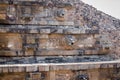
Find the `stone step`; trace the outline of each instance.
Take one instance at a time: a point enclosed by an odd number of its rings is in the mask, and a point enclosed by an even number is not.
[[[29,63],[33,64],[40,63],[38,64],[45,63],[74,63],[89,62],[95,62],[104,61],[102,62],[107,61],[111,61],[116,60],[118,59],[114,57],[109,55],[98,55],[100,56],[96,55],[97,56],[93,55],[92,56],[88,55],[90,56],[42,56],[40,57],[36,56],[32,57],[34,56],[28,57],[10,57],[12,58],[8,57],[1,57],[0,60],[0,64],[31,64]]]
[[[0,73],[4,73],[15,72],[33,72],[48,71],[52,71],[56,70],[54,71],[65,70],[79,70],[94,69],[100,69],[98,68],[102,69],[100,68],[104,69],[115,68],[113,67],[119,68],[120,64],[120,60],[114,60],[116,61],[111,61],[97,62],[88,62],[74,63],[61,63],[63,64],[59,63],[52,64],[50,63],[46,63],[48,64],[43,63],[39,64],[41,63],[37,64],[36,63],[34,64],[4,64],[6,65],[0,64]]]

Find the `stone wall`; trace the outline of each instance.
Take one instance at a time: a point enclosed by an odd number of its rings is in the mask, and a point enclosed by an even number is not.
[[[119,67],[119,60],[115,60],[120,57],[120,43],[119,45],[120,39],[120,20],[110,16],[84,3],[80,0],[28,0],[2,0],[0,3],[0,56],[2,56],[0,59],[0,80],[120,80]],[[92,55],[97,55],[100,54],[104,55],[104,57],[98,56],[91,56]],[[82,56],[84,55],[89,55],[89,57]],[[107,58],[106,55],[112,57]],[[39,58],[38,56],[45,56]],[[103,62],[99,62],[99,60],[102,61]],[[64,63],[62,62],[67,61]],[[79,61],[76,63],[74,62]],[[80,63],[85,62],[87,63]]]
[[[97,69],[81,70],[74,71],[68,70],[53,71],[47,72],[39,72],[23,73],[6,73],[0,74],[0,80],[112,80],[119,79],[119,71],[117,71],[114,69],[106,68],[108,69]]]
[[[66,1],[61,0],[57,1],[51,0],[50,1],[44,0],[45,1],[39,0],[38,2],[38,0],[25,2],[25,4],[23,4],[25,0],[21,0],[23,1],[17,0],[19,1],[14,0],[13,2],[5,1],[1,1],[1,2],[2,5],[0,6],[1,10],[0,11],[0,15],[4,17],[0,17],[2,21],[1,20],[0,23],[4,23],[5,20],[5,24],[35,24],[35,26],[29,25],[25,26],[21,25],[9,25],[13,27],[5,27],[5,25],[1,25],[0,28],[0,32],[4,33],[8,32],[13,33],[29,33],[34,34],[32,33],[49,34],[53,33],[64,34],[98,34],[102,36],[107,35],[108,37],[106,41],[109,41],[110,43],[107,48],[110,46],[112,46],[111,54],[112,53],[120,54],[119,53],[118,51],[113,51],[115,47],[118,47],[119,49],[119,45],[116,43],[119,43],[119,38],[115,38],[115,37],[120,35],[117,34],[116,36],[114,30],[115,32],[116,30],[119,34],[120,20],[110,16],[100,11],[99,11],[91,6],[82,2],[81,0],[64,0]],[[31,48],[24,52],[26,53],[24,54],[29,55],[28,53],[33,54],[35,49],[31,49]],[[33,43],[36,41],[32,38],[30,38],[28,37],[30,36],[26,35],[30,41],[27,43]],[[2,15],[7,14],[6,17]],[[5,11],[9,8],[11,8],[7,11]],[[12,14],[11,16],[10,18],[10,14]],[[34,47],[37,45],[33,45]],[[21,55],[21,52],[17,52],[20,53]],[[2,4],[2,3],[6,3],[4,4]],[[16,5],[16,6],[14,5],[15,3]],[[99,41],[101,39],[100,37]],[[10,5],[7,4],[9,3]],[[110,36],[112,35],[113,37]]]

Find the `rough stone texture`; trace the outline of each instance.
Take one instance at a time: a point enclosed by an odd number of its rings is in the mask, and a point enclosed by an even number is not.
[[[99,11],[92,7],[88,5],[83,3],[82,1],[76,0],[71,0],[61,1],[63,0],[57,1],[51,0],[47,2],[46,0],[44,1],[40,1],[34,0],[29,1],[24,4],[23,3],[22,1],[18,1],[14,0],[13,3],[14,4],[20,4],[24,6],[11,6],[2,4],[1,6],[2,10],[0,10],[0,14],[2,15],[4,14],[8,14],[8,18],[9,16],[10,11],[5,11],[3,10],[8,8],[6,7],[10,7],[12,9],[16,9],[12,12],[11,10],[11,14],[16,18],[14,22],[9,21],[9,19],[7,19],[6,18],[5,25],[7,21],[7,24],[37,24],[36,26],[28,25],[9,25],[9,27],[7,27],[7,25],[4,27],[3,28],[1,24],[1,32],[6,33],[4,32],[19,33],[31,33],[50,34],[54,33],[67,34],[90,34],[94,35],[95,34],[99,34],[100,37],[96,37],[100,39],[97,40],[101,40],[101,44],[103,48],[108,48],[108,46],[111,50],[110,54],[111,53],[115,53],[113,54],[119,55],[119,44],[116,43],[119,43],[119,37],[116,37],[116,35],[119,36],[119,32],[120,20],[114,18],[100,11]],[[34,53],[34,49],[31,49],[29,44],[27,47],[27,43],[25,47],[30,48],[26,50],[24,54],[27,55],[33,55]],[[27,38],[27,39],[26,43],[33,41],[32,43],[36,43],[37,44],[35,41],[35,38]],[[55,45],[55,47],[51,46],[52,44],[52,43],[48,41],[48,47],[54,48],[58,46]],[[60,41],[58,40],[50,40],[54,42]],[[105,38],[100,38],[105,36],[104,35],[108,37],[107,39]],[[99,53],[101,53],[104,52],[102,53],[106,52],[106,50]],[[19,13],[15,15],[14,12]],[[8,3],[7,1],[3,1],[3,2]],[[2,21],[5,18],[1,18]],[[107,42],[107,44],[106,44],[102,42]],[[31,45],[31,46],[35,47],[35,45]],[[1,23],[5,23],[4,22],[0,21]],[[70,48],[67,46],[68,49],[72,49]],[[53,27],[51,26],[57,26],[55,27],[51,28]],[[20,13],[17,12],[20,10]],[[31,41],[28,41],[28,39],[31,40]],[[84,45],[80,45],[78,46],[82,46]],[[44,26],[42,26],[40,25],[44,25]],[[46,42],[45,45],[47,45]],[[45,25],[50,25],[48,26]],[[43,28],[45,29],[40,29]],[[41,46],[44,47],[46,46]],[[90,44],[89,46],[91,46]],[[11,20],[11,17],[10,19]],[[64,18],[66,19],[63,19]],[[41,23],[43,24],[40,24]]]
[[[120,59],[119,61],[120,53],[120,20],[115,18],[100,11],[87,4],[84,3],[80,0],[0,0],[0,57],[1,55],[0,62],[0,71],[1,75],[0,80],[119,80],[120,78]]]
[[[106,68],[107,69],[95,69],[83,70],[75,71],[65,70],[57,71],[43,72],[39,72],[23,73],[4,73],[0,74],[0,80],[77,80],[81,79],[94,80],[110,80],[119,79],[120,72],[119,74],[119,72],[115,73],[115,70],[111,68],[110,69]]]

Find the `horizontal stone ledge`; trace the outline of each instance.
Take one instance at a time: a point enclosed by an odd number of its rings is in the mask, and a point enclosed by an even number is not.
[[[73,26],[68,26],[70,25],[66,26],[58,25],[60,26],[54,25],[47,26],[35,25],[30,26],[32,25],[0,25],[0,32],[3,33],[8,33],[6,32],[13,33],[32,33],[47,34],[55,33],[60,34],[99,34],[99,30],[94,30],[90,28],[91,29],[83,28],[85,27],[80,28],[82,27],[77,28]]]
[[[115,68],[113,67],[118,68],[120,67],[120,60],[116,60],[114,61],[105,61],[101,62],[103,61],[99,62],[86,62],[76,63],[72,63],[71,64],[69,63],[59,65],[61,64],[55,64],[50,66],[50,70],[81,70],[88,69],[101,68]]]
[[[8,64],[4,65],[0,65],[0,73],[4,73],[15,72],[29,72],[40,71],[44,71],[59,70],[82,70],[87,69],[102,68],[115,68],[113,67],[118,68],[119,68],[120,62],[120,60],[115,60],[117,61],[110,61],[96,62],[89,62],[75,63],[55,63],[41,64],[14,64],[8,65],[10,64],[6,65]]]
[[[105,63],[106,64],[102,63],[104,64],[86,64],[72,65],[67,65],[69,66],[65,65],[61,65],[57,66],[59,65],[51,66],[50,65],[50,70],[82,70],[91,69],[104,68],[113,68],[114,66],[115,64],[116,66],[116,63],[112,64],[114,63],[110,64],[112,63],[109,64]]]
[[[65,56],[70,55],[83,55],[81,54],[80,54],[80,50],[39,50],[41,51],[36,51],[36,55],[39,56],[44,56],[42,55],[47,56],[54,56],[52,55],[61,56],[59,55],[63,56],[61,55],[67,55]],[[83,53],[84,55],[84,52]]]
[[[31,51],[32,52],[28,52],[26,51],[24,55],[24,53],[21,49],[21,51],[11,51],[13,50],[9,51],[7,51],[3,50],[5,51],[0,51],[1,54],[0,55],[1,57],[6,56],[12,56],[10,57],[14,56],[13,57],[17,56],[21,56],[19,57],[24,56],[34,56],[32,55],[39,56],[69,56],[82,55],[96,54],[99,54],[97,50],[88,50],[90,49],[86,50],[81,50],[83,49],[79,50],[71,50],[57,49],[59,50],[56,49],[52,50],[38,49],[39,50],[34,53]],[[30,46],[33,48],[34,48],[34,46]]]
[[[15,72],[30,72],[43,71],[49,71],[49,66],[12,66],[14,67],[10,66],[5,66],[7,67],[0,67],[0,73],[4,73]]]
[[[62,29],[21,29],[17,28],[19,29],[13,28],[11,29],[0,29],[0,32],[3,33],[8,33],[6,32],[13,33],[33,33],[46,34],[50,34],[54,33],[59,34],[98,34],[100,33],[92,32],[85,32],[78,29],[75,30],[73,29],[66,30]]]
[[[72,56],[77,55],[85,55],[94,54],[98,54],[97,50],[57,50],[53,49],[55,50],[42,50],[36,51],[36,54],[34,55],[41,56],[54,56],[52,55],[56,56],[54,55],[59,56],[69,56],[74,55]],[[102,54],[102,53],[101,52],[101,54]]]
[[[33,24],[39,25],[46,26],[44,25],[57,26],[62,26],[60,25],[65,26],[74,26],[74,21],[66,21],[62,22],[54,21],[35,21],[35,23],[23,23],[19,22],[19,23],[16,22],[12,23],[14,22],[10,23],[4,23],[2,24],[9,25],[7,24],[15,25],[13,24],[20,25],[35,25]],[[7,20],[6,19],[6,21],[7,21]]]
[[[8,57],[6,56],[10,57],[11,55],[11,57],[18,56],[24,56],[24,54],[22,50],[7,50],[9,51],[5,50],[1,50],[0,53],[0,57],[4,57],[4,56]]]

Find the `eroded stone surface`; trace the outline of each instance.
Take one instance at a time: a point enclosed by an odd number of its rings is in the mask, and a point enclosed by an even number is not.
[[[110,16],[86,4],[79,0],[1,0],[0,3],[0,57],[1,55],[0,62],[0,71],[1,75],[0,80],[119,80],[120,78],[119,76],[120,70],[119,71],[120,65],[119,61],[120,53],[120,30],[120,20]]]

